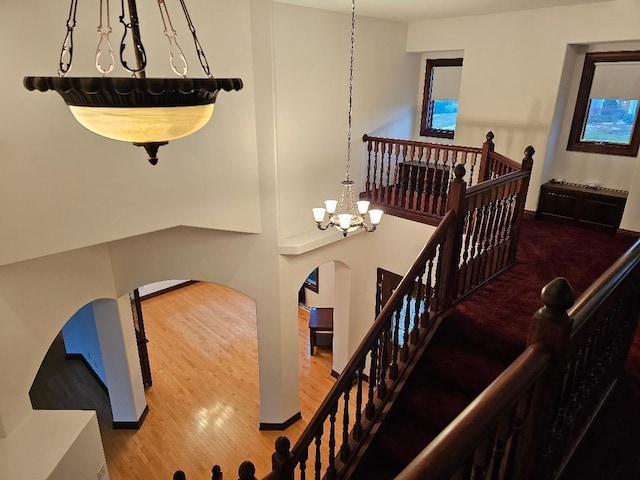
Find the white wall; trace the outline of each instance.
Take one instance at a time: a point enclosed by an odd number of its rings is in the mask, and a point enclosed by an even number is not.
[[[10,438],[0,439],[0,464],[2,468],[1,478],[8,479],[51,480],[93,480],[97,478],[97,473],[106,462],[103,452],[98,424],[95,412],[83,411],[54,411],[38,410],[32,412],[19,427]],[[108,471],[103,478],[109,480]]]
[[[66,354],[78,354],[83,356],[87,363],[101,380],[105,386],[108,385],[106,375],[104,369],[104,364],[94,317],[92,304],[87,304],[77,311],[67,322],[62,328],[62,332]]]
[[[305,293],[306,305],[310,307],[333,307],[335,302],[335,271],[336,269],[335,262],[327,262],[317,267],[319,271],[318,274],[318,291],[317,293],[305,287]]]
[[[636,20],[640,11],[640,3],[632,0],[614,0],[608,2],[451,19],[415,22],[410,23],[407,40],[407,51],[414,52],[449,50],[464,50],[464,64],[455,144],[478,145],[488,130],[494,130],[496,150],[516,160],[521,160],[525,146],[532,144],[536,150],[533,173],[526,208],[536,210],[540,184],[548,179],[543,164],[554,162],[556,143],[549,144],[557,113],[556,104],[567,100],[557,97],[561,87],[567,47],[571,44],[578,44],[637,40],[640,36]],[[629,228],[630,220],[626,214],[621,228]],[[633,181],[630,190],[640,188],[640,183]]]
[[[219,77],[241,77],[246,85],[240,92],[220,92],[211,122],[192,136],[172,142],[159,150],[159,164],[152,168],[143,149],[97,136],[77,124],[57,92],[29,92],[21,84],[24,75],[56,75],[60,48],[66,31],[65,23],[69,8],[59,2],[7,0],[0,3],[0,44],[12,46],[6,49],[3,62],[6,66],[0,79],[0,102],[3,106],[0,118],[0,235],[0,265],[60,252],[179,225],[186,225],[249,232],[260,232],[260,217],[251,34],[249,0],[196,0],[189,2],[190,12],[213,73]],[[148,76],[175,76],[169,69],[167,42],[163,34],[157,6],[150,2],[140,2],[139,11],[143,41],[149,58]],[[78,25],[74,34],[74,65],[69,75],[82,76],[96,75],[93,67],[97,37],[98,3],[80,6],[77,13]],[[179,10],[170,7],[181,45],[188,57],[191,77],[204,77],[196,59],[190,34]],[[122,32],[116,16],[120,7],[112,5],[112,43],[117,53]],[[129,76],[120,67],[112,76]]]
[[[350,15],[277,3],[274,7],[274,36],[277,109],[278,187],[280,238],[292,237],[314,227],[311,208],[322,204],[324,200],[339,195],[346,165],[349,68]],[[412,135],[416,113],[415,94],[418,85],[420,56],[405,53],[406,25],[358,16],[356,22],[353,103],[352,155],[351,177],[361,189],[364,166],[363,134],[408,138]]]

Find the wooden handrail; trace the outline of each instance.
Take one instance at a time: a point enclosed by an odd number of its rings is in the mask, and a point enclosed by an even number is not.
[[[568,311],[569,316],[574,319],[573,330],[573,335],[580,331],[589,318],[592,313],[606,300],[608,295],[620,284],[629,273],[640,264],[640,240],[639,240],[631,247],[612,265],[585,291]]]
[[[496,426],[504,412],[523,397],[550,364],[551,356],[541,343],[530,346],[495,380],[448,426],[394,479],[397,480],[409,480],[419,478],[434,480],[448,478],[460,468],[462,460],[468,457],[483,440],[489,431]]]
[[[364,133],[363,138],[363,142],[370,142],[393,143],[404,145],[420,147],[425,147],[430,146],[434,148],[471,153],[481,153],[483,149],[475,147],[461,146],[456,145],[435,143],[416,141],[370,136]]]
[[[466,192],[467,197],[480,194],[494,189],[500,186],[510,183],[519,179],[529,177],[531,172],[529,171],[516,171],[490,180],[479,183],[467,189]]]

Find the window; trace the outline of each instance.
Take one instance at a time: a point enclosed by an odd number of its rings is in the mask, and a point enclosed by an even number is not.
[[[453,59],[427,59],[426,66],[420,136],[426,136],[453,139],[456,126],[458,105],[458,100],[463,58]]]
[[[637,156],[640,144],[640,128],[638,128],[638,111],[640,99],[640,51],[625,51],[623,52],[588,53],[586,55],[567,147],[567,150],[616,155]]]
[[[305,287],[316,293],[319,293],[319,268],[315,268],[309,275],[305,280],[304,287]]]

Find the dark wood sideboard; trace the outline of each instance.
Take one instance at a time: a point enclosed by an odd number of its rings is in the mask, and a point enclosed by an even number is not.
[[[625,206],[628,192],[624,191],[602,188],[597,188],[568,183],[551,181],[542,185],[536,214],[536,218],[544,217],[552,217],[564,220],[570,223],[583,225],[609,231],[616,232],[619,227]]]

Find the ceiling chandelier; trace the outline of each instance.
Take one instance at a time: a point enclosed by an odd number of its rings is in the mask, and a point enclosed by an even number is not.
[[[211,117],[217,95],[220,90],[230,91],[242,89],[242,80],[238,78],[214,79],[190,17],[184,0],[179,0],[195,45],[195,49],[201,66],[207,78],[187,78],[188,65],[164,0],[157,0],[166,38],[169,44],[169,65],[178,78],[146,78],[147,55],[142,42],[136,0],[126,0],[128,14],[125,14],[125,0],[121,0],[121,12],[118,18],[124,29],[119,49],[119,60],[123,68],[130,73],[131,77],[107,77],[115,65],[115,56],[110,40],[112,29],[110,21],[110,0],[99,0],[98,42],[95,55],[95,65],[101,77],[67,77],[72,65],[74,49],[73,36],[76,23],[77,0],[71,0],[65,35],[61,50],[57,77],[25,77],[23,84],[29,90],[47,91],[54,90],[60,94],[78,122],[93,132],[112,139],[131,142],[135,145],[145,147],[152,165],[157,164],[157,149],[172,140],[189,135],[203,127]]]
[[[325,207],[318,207],[312,209],[317,226],[320,230],[325,230],[332,226],[341,231],[344,237],[349,233],[361,228],[369,232],[373,232],[379,224],[384,211],[377,209],[368,210],[370,201],[356,201],[356,195],[353,189],[355,184],[350,178],[351,144],[353,89],[354,54],[355,34],[355,0],[351,0],[351,33],[349,90],[347,149],[346,172],[345,179],[341,182],[342,188],[339,200],[325,200]],[[365,220],[367,213],[369,217],[369,225]]]

